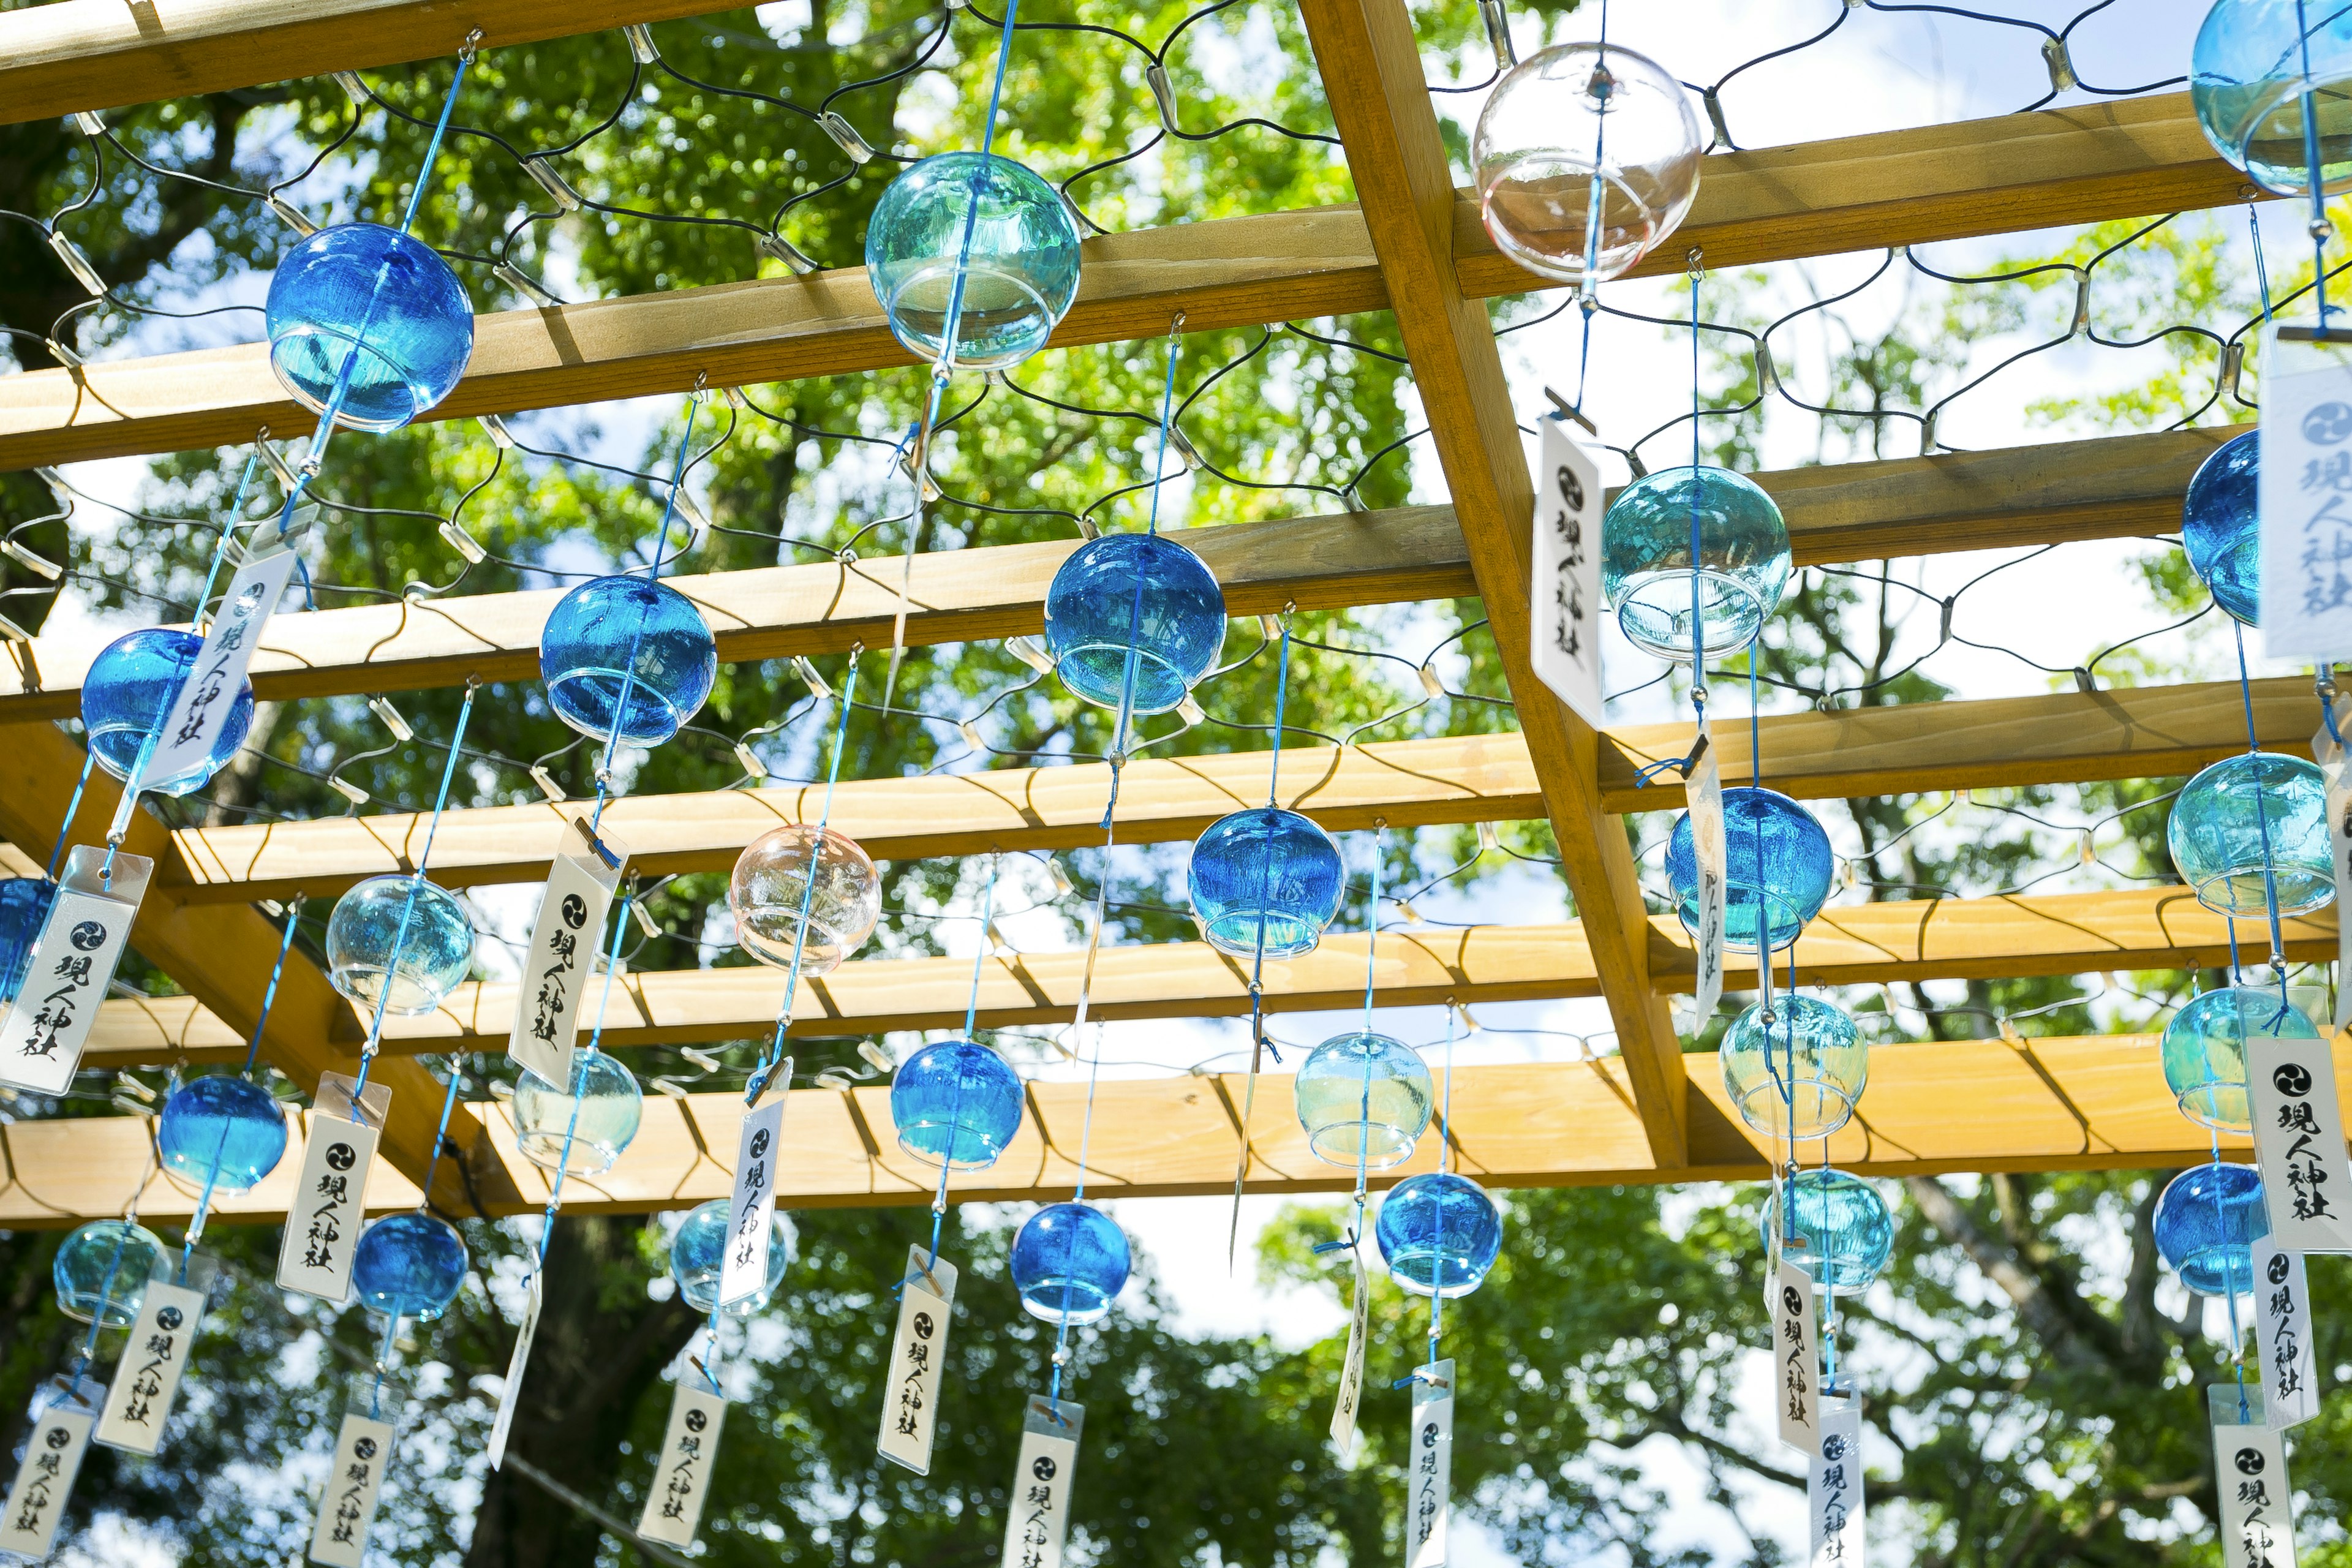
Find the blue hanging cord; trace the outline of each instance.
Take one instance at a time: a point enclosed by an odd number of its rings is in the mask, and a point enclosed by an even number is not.
[[[280,946],[272,968],[239,1077],[250,1079],[266,1028],[308,894],[298,892],[289,905]],[[184,1285],[195,1248],[205,1228],[231,1127],[225,1118],[207,1172],[205,1182],[185,1232],[178,1279]]]
[[[835,729],[832,757],[797,923],[793,960],[788,970],[787,988],[772,1041],[746,1084],[745,1105],[755,1107],[782,1058],[797,992],[831,809],[845,744],[845,733],[852,712],[862,647],[853,647]]]
[[[1693,686],[1692,699],[1696,718],[1703,722],[1706,700],[1705,674],[1706,639],[1703,615],[1703,546],[1701,508],[1700,288],[1703,273],[1694,248],[1689,272],[1691,310],[1692,388],[1692,444],[1689,555],[1692,594]]]
[[[462,751],[462,742],[480,683],[478,679],[469,679],[454,730],[425,838],[405,895],[391,955],[361,1056],[360,1071],[350,1095],[354,1120],[363,1121],[365,1112],[362,1100],[381,1040],[393,981],[404,951],[415,903],[417,887],[425,878],[435,839]]]
[[[97,1355],[100,1334],[106,1321],[108,1302],[112,1299],[112,1286],[120,1272],[132,1229],[136,1226],[141,1198],[157,1169],[157,1151],[151,1139],[149,1158],[139,1184],[124,1211],[105,1276],[101,1283],[97,1308],[93,1313],[89,1332],[69,1370],[69,1392],[78,1395],[83,1376]]]
[[[1440,1173],[1451,1171],[1451,1151],[1450,1112],[1454,1047],[1457,1032],[1456,1007],[1449,997],[1446,1010],[1447,1030],[1444,1052],[1442,1094],[1439,1115],[1440,1150]],[[1442,1295],[1433,1290],[1428,1341],[1428,1363],[1433,1367],[1439,1359],[1438,1350],[1442,1326]]]
[[[1760,702],[1759,699],[1759,665],[1760,655],[1760,628],[1758,637],[1752,639],[1748,649],[1750,700],[1751,759],[1751,787],[1761,788]]]
[[[475,48],[481,36],[477,28],[458,53],[457,68],[426,151],[421,170],[403,215],[400,229],[404,235],[413,225],[430,183],[446,132],[450,121],[456,100],[467,70],[475,57]]]
[[[210,561],[206,580],[196,602],[196,627],[200,634],[209,624],[211,617],[206,610],[243,513],[245,500],[259,462],[259,447],[257,444],[248,457],[227,510],[227,521],[221,525],[219,537]]]
[[[2263,247],[2255,206],[2250,203],[2246,210],[2252,247],[2260,300],[2262,320],[2265,327],[2270,326],[2273,309]]]
[[[436,1129],[435,1143],[420,1194],[420,1201],[416,1212],[421,1215],[429,1212],[430,1195],[447,1139],[447,1129],[457,1102],[463,1076],[459,1067],[460,1058],[449,1057],[449,1083]]]
[[[86,752],[85,760],[65,812],[47,869],[47,879],[53,884],[57,881],[68,845],[68,837],[96,762],[95,751]]]
[[[543,1269],[562,1198],[583,1104],[583,1096],[574,1089],[571,1113],[544,1213],[542,1233],[533,1260],[534,1276]],[[607,966],[593,1033],[583,1054],[593,1055],[599,1053],[614,979],[621,962],[630,905],[634,898],[634,891],[625,892],[615,901],[612,913],[614,932],[607,956]]]
[[[2267,823],[2267,809],[2263,791],[2257,787],[2253,796],[2262,850],[2266,917],[2270,939],[2270,963],[2278,987],[2280,1010],[2271,1020],[2270,1027],[2284,1020],[2288,1007],[2285,959],[2273,848]],[[2233,617],[2232,624],[2240,668],[2242,698],[2248,730],[2249,755],[2260,755],[2252,704],[2250,678],[2243,639],[2243,626]]]
[[[2315,271],[2314,287],[2317,317],[2317,337],[2325,339],[2327,334],[2326,272],[2324,255],[2330,227],[2326,212],[2323,166],[2315,94],[2307,86],[2301,95],[2302,122],[2311,210],[2308,231],[2315,246]],[[2311,79],[2310,27],[2306,18],[2305,0],[2295,0],[2303,78],[2307,85]]]
[[[1237,1255],[1239,1215],[1251,1153],[1249,1129],[1262,1056],[1271,1054],[1279,1066],[1280,1052],[1264,1031],[1263,967],[1265,954],[1266,900],[1271,888],[1274,839],[1270,833],[1261,864],[1255,941],[1249,983],[1252,1049],[1247,1075],[1229,1231],[1229,1269]],[[1291,634],[1286,619],[1281,627],[1278,653],[1276,702],[1269,770],[1268,810],[1277,809],[1280,750],[1285,725],[1287,673]]]

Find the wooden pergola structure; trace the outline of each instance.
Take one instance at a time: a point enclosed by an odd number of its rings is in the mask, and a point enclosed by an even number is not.
[[[1481,595],[1517,701],[1518,733],[1286,752],[1286,797],[1334,829],[1548,818],[1579,918],[1558,924],[1383,931],[1375,958],[1381,997],[1393,1004],[1605,997],[1617,1056],[1458,1072],[1451,1132],[1459,1169],[1499,1186],[1761,1177],[1773,1159],[1727,1107],[1712,1056],[1684,1054],[1664,996],[1693,988],[1693,952],[1677,921],[1646,910],[1619,816],[1678,805],[1678,791],[1634,793],[1635,770],[1684,749],[1682,727],[1589,728],[1535,679],[1528,663],[1531,479],[1483,300],[1548,287],[1496,253],[1448,169],[1403,0],[1300,0],[1360,202],[1090,239],[1080,293],[1056,346],[1158,336],[1180,310],[1194,330],[1381,310],[1396,315],[1452,503],[1193,531],[1235,615]],[[1713,268],[2237,203],[2252,195],[2174,94],[1709,158],[1689,220],[1636,274],[1677,271],[1693,246]],[[702,0],[68,0],[0,16],[0,122],[441,56],[478,26],[487,47],[698,14]],[[432,419],[906,365],[860,268],[482,316],[470,371]],[[1875,1052],[1868,1097],[1830,1152],[1862,1173],[2180,1165],[2207,1157],[2202,1137],[2172,1107],[2144,1036],[1893,1046]],[[128,847],[158,866],[131,942],[188,994],[106,1003],[85,1065],[120,1068],[236,1058],[253,1027],[279,935],[254,905],[412,866],[421,819],[385,816],[173,832],[142,814]],[[1774,787],[1812,798],[2181,774],[2244,745],[2237,686],[2200,684],[1766,718]],[[1786,512],[1800,564],[2166,531],[2216,432],[2188,431],[1762,474]],[[1832,906],[1799,947],[1808,977],[1831,984],[2219,963],[2230,933],[2181,888]],[[254,344],[0,378],[0,469],[236,443],[308,424]],[[253,668],[263,699],[408,689],[530,677],[551,592],[280,615]],[[1104,1196],[1223,1191],[1245,1141],[1254,1191],[1333,1190],[1347,1177],[1307,1158],[1282,1079],[1263,1085],[1246,1129],[1238,1074],[1102,1084],[1087,1187]],[[844,782],[833,820],[881,859],[1094,844],[1109,778],[1101,766]],[[724,659],[758,659],[887,641],[903,563],[888,559],[670,578],[705,610]],[[45,845],[64,814],[82,757],[62,730],[99,640],[57,634],[0,660],[0,837]],[[121,1116],[0,1128],[0,1227],[54,1226],[120,1212],[146,1166],[147,1119]],[[921,1204],[932,1179],[896,1150],[882,1088],[793,1090],[784,1205]],[[432,1016],[394,1022],[377,1074],[395,1090],[371,1209],[415,1204],[443,1096],[414,1053],[501,1048],[513,990],[479,984]],[[575,1210],[683,1207],[726,1193],[740,1096],[651,1097],[643,1131],[613,1173],[567,1186]],[[1045,586],[1075,541],[930,554],[914,563],[906,637],[916,645],[1037,632]],[[620,800],[609,816],[647,872],[723,868],[755,834],[814,811],[813,792],[771,789]],[[605,1037],[621,1047],[764,1033],[782,999],[772,970],[633,973]],[[868,960],[803,986],[795,1033],[875,1033],[960,1022],[971,968],[964,960]],[[1108,1020],[1245,1013],[1246,973],[1201,943],[1103,952],[1091,1011]],[[1135,764],[1120,794],[1121,843],[1184,839],[1259,790],[1264,759],[1248,753]],[[578,803],[450,812],[431,871],[451,886],[538,879]],[[452,1212],[519,1213],[546,1201],[545,1173],[521,1158],[501,1104],[460,1105],[433,1200]],[[265,1058],[303,1087],[353,1065],[365,1024],[298,952],[261,1037]],[[1013,1152],[953,1186],[962,1197],[1050,1199],[1072,1189],[1083,1086],[1037,1082]],[[989,958],[978,1007],[982,1025],[1060,1022],[1073,1016],[1079,954]],[[1333,1007],[1360,994],[1366,937],[1352,934],[1266,973],[1274,1010]],[[2315,722],[2306,686],[2258,682],[2252,711],[2264,745],[2298,748]],[[2285,925],[2290,958],[2334,954],[2335,909]],[[283,1214],[292,1162],[224,1215]],[[96,778],[72,831],[98,840],[118,797]],[[188,1199],[154,1179],[142,1211],[184,1215]],[[1727,773],[1747,766],[1746,732],[1717,737]],[[1399,1176],[1435,1164],[1432,1140]]]

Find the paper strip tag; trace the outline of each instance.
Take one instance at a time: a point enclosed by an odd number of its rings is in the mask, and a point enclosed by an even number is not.
[[[923,1275],[929,1249],[915,1246],[908,1250],[908,1280],[903,1289],[877,1441],[880,1456],[919,1475],[928,1475],[935,1429],[936,1405],[942,1375],[957,1276],[956,1268],[943,1259],[929,1263],[929,1277]]]
[[[334,1568],[362,1568],[368,1535],[377,1506],[383,1472],[390,1464],[394,1446],[394,1426],[352,1413],[345,1415],[320,1500],[308,1555],[310,1561]]]
[[[45,1383],[38,1396],[43,1403],[27,1436],[23,1459],[11,1486],[0,1521],[0,1550],[37,1560],[47,1556],[53,1548],[67,1503],[88,1446],[95,1418],[86,1384],[80,1392],[60,1376]]]
[[[664,1444],[636,1534],[646,1540],[683,1548],[694,1543],[722,1429],[727,1402],[703,1384],[682,1381],[677,1384]]]
[[[781,1150],[781,1131],[787,1096],[780,1092],[745,1116],[740,1130],[734,1182],[729,1206],[728,1248],[722,1262],[719,1296],[721,1305],[758,1295],[766,1289],[769,1248],[772,1238],[776,1187],[774,1173]],[[776,1081],[789,1084],[793,1066],[787,1058]]]
[[[1047,1398],[1031,1395],[1025,1406],[1023,1436],[1008,1503],[1007,1527],[1001,1568],[1061,1568],[1069,1517],[1069,1498],[1084,1418],[1084,1406],[1065,1400],[1057,1407]]]
[[[1555,416],[1539,420],[1544,479],[1536,500],[1530,608],[1531,663],[1538,678],[1590,726],[1600,729],[1604,719],[1601,647],[1596,624],[1603,602],[1600,569],[1600,519],[1604,494],[1596,460],[1569,431],[1566,420]]]
[[[384,1085],[370,1085],[362,1110],[365,1121],[350,1120],[352,1079],[340,1075],[323,1074],[310,1123],[299,1178],[289,1205],[277,1279],[279,1288],[309,1294],[338,1306],[349,1297],[352,1258],[364,1215],[364,1195],[390,1095]]]
[[[1818,1451],[1822,1436],[1819,1379],[1820,1363],[1813,1282],[1802,1268],[1782,1260],[1775,1271],[1772,1323],[1778,1435],[1782,1442],[1811,1453]]]
[[[487,1449],[488,1466],[494,1470],[500,1468],[519,1403],[519,1396],[543,1303],[542,1277],[535,1268],[528,1282],[525,1308],[507,1371]]]
[[[2348,1161],[2332,1050],[2326,1039],[2292,1039],[2254,1033],[2244,1040],[2256,1158],[2263,1179],[2273,1237],[2284,1247],[2304,1253],[2352,1251],[2352,1161]]]
[[[1450,1506],[1450,1472],[1455,1363],[1449,1358],[1417,1369],[1411,1391],[1412,1415],[1406,1467],[1409,1490],[1405,1524],[1408,1568],[1442,1568],[1446,1562]]]
[[[573,817],[565,826],[563,848],[554,857],[534,922],[518,994],[508,1054],[518,1065],[562,1089],[570,1089],[583,1001],[595,971],[604,921],[626,858],[626,850],[608,836],[603,842],[615,862],[609,865],[595,850],[583,820]]]
[[[2266,329],[2263,375],[2258,500],[2260,521],[2261,629],[2266,656],[2308,663],[2352,656],[2352,344],[2291,340]]]
[[[2313,752],[2326,780],[2326,811],[2335,884],[2340,894],[2352,893],[2352,766],[2323,723],[2314,739]],[[2336,995],[2333,1024],[2339,1030],[2352,1025],[2352,918],[2347,918],[2340,904],[2337,921],[2339,935]],[[2352,707],[2347,707],[2347,717],[2352,717]]]
[[[1698,886],[1698,929],[1696,934],[1697,990],[1694,1030],[1701,1032],[1719,1004],[1724,984],[1725,896],[1727,868],[1727,849],[1719,769],[1704,714],[1698,727],[1696,761],[1685,780],[1686,804],[1691,821]],[[1759,955],[1759,963],[1769,963],[1769,952]]]
[[[2260,1313],[2259,1360],[2264,1386],[2266,1426],[2282,1430],[2315,1417],[2320,1408],[2306,1272],[2302,1255],[2282,1246],[2274,1235],[2256,1240],[2251,1247],[2255,1295]]]
[[[1344,1456],[1352,1444],[1358,1422],[1365,1363],[1369,1307],[1366,1270],[1360,1250],[1352,1251],[1353,1268],[1350,1322],[1337,1404],[1330,1426],[1331,1439]]]
[[[148,857],[116,854],[110,881],[101,878],[107,853],[101,847],[76,846],[71,852],[17,994],[0,1026],[0,1083],[45,1094],[59,1094],[69,1087],[89,1035],[121,958],[152,867]]]
[[[211,753],[236,703],[264,627],[283,595],[298,560],[292,551],[279,546],[248,559],[233,576],[219,610],[208,628],[196,658],[172,703],[142,780],[142,788],[153,792],[193,776],[207,776],[214,766]]]
[[[2211,1430],[2221,1514],[2218,1529],[2225,1568],[2294,1568],[2295,1555],[2291,1510],[2291,1496],[2281,1432],[2260,1426],[2215,1423]]]
[[[126,1342],[95,1438],[109,1447],[150,1456],[157,1452],[205,1302],[205,1291],[168,1282],[159,1277],[146,1284],[140,1314]]]
[[[1811,1568],[1861,1568],[1865,1560],[1864,1475],[1861,1454],[1862,1411],[1857,1397],[1825,1398],[1821,1414],[1822,1436],[1809,1466],[1808,1497],[1811,1529]]]

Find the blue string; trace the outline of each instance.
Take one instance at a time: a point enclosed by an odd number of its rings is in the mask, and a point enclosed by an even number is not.
[[[257,444],[249,455],[227,510],[227,521],[222,524],[218,540],[208,568],[207,578],[196,602],[199,632],[210,622],[205,608],[210,605],[214,589],[242,515],[247,494],[259,461],[259,448]]]
[[[289,907],[281,943],[271,972],[239,1077],[250,1079],[296,932],[306,895],[298,893]],[[184,1235],[183,1254],[178,1277],[183,1285],[206,1221],[230,1131],[230,1123],[224,1120],[204,1186]]]
[[[2308,85],[2301,95],[2302,120],[2311,210],[2310,233],[2315,247],[2315,296],[2317,317],[2317,336],[2324,339],[2327,335],[2325,252],[2329,226],[2326,212],[2323,168],[2315,96]],[[2307,85],[2311,78],[2310,28],[2305,16],[2305,0],[2295,0],[2303,78]]]

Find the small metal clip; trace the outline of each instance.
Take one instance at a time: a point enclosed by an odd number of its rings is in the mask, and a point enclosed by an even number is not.
[[[874,149],[847,120],[836,111],[828,110],[818,115],[818,125],[843,153],[856,164],[861,166],[872,161],[877,155]]]
[[[813,695],[821,700],[829,700],[835,696],[835,691],[805,656],[793,656],[793,666]]]
[[[1178,104],[1171,79],[1163,64],[1156,60],[1146,68],[1146,79],[1153,96],[1163,129],[1171,134],[1180,134]]]
[[[268,199],[268,205],[276,216],[298,235],[306,237],[317,232],[319,226],[299,208],[281,195],[272,193]]]
[[[478,421],[495,445],[505,450],[513,450],[518,443],[502,417],[495,414],[478,416]]]
[[[1052,674],[1055,667],[1054,659],[1034,636],[1022,635],[1007,639],[1006,649],[1040,674]]]
[[[958,721],[958,728],[964,741],[975,752],[987,752],[990,749],[976,722],[969,719]]]
[[[59,580],[63,568],[17,543],[12,539],[0,538],[0,552],[46,580],[53,582]]]
[[[1367,513],[1371,510],[1360,495],[1352,485],[1340,492],[1340,498],[1349,511],[1360,513]]]
[[[2221,364],[2220,378],[2223,389],[2229,396],[2242,403],[2245,402],[2241,386],[2241,381],[2244,358],[2244,345],[2242,341],[2234,340],[2224,344]]]
[[[366,704],[369,709],[398,740],[404,742],[413,740],[415,731],[404,717],[386,697],[380,694],[367,698]]]
[[[757,248],[766,255],[783,263],[797,276],[808,276],[823,270],[817,264],[779,233],[761,234],[756,242]]]
[[[562,786],[544,765],[535,763],[528,770],[531,778],[551,803],[561,803],[569,798]]]
[[[754,780],[762,780],[769,776],[769,769],[746,741],[738,741],[733,747],[733,754],[745,773]]]
[[[328,779],[328,784],[354,805],[363,805],[369,803],[372,797],[366,790],[339,776]]]
[[[523,170],[566,212],[578,212],[583,205],[583,198],[549,160],[548,154],[532,154],[521,160]]]
[[[493,276],[542,308],[561,307],[565,301],[516,267],[502,260],[492,267]]]
[[[2053,91],[2061,93],[2074,89],[2080,83],[2070,57],[2067,41],[2063,37],[2053,36],[2045,38],[2041,46]]]
[[[94,111],[83,110],[75,112],[71,117],[78,129],[88,137],[97,138],[106,134],[107,128],[100,115]]]
[[[2069,331],[2069,336],[2084,335],[2089,331],[2091,319],[2091,275],[2087,269],[2078,271],[2074,310]]]
[[[1205,722],[1207,717],[1204,711],[1192,696],[1188,695],[1181,700],[1175,710],[1186,728],[1194,727]]]
[[[444,520],[438,530],[440,536],[469,563],[478,564],[486,560],[486,551],[455,518]]]
[[[61,231],[52,229],[48,236],[49,247],[91,297],[103,297],[108,288],[88,258],[72,239]]]
[[[1710,86],[1702,90],[1702,100],[1716,138],[1724,147],[1737,147],[1728,128],[1716,87]]]
[[[652,916],[646,903],[641,900],[631,900],[630,909],[634,919],[643,933],[649,939],[659,939],[667,934]]]
[[[363,82],[354,70],[339,70],[331,73],[331,79],[345,91],[348,97],[356,104],[365,104],[369,99],[369,93]]]
[[[2072,672],[2078,691],[2086,695],[2095,694],[2098,689],[2093,673],[2088,668],[2075,667]]]
[[[628,24],[623,29],[634,59],[640,65],[656,64],[659,58],[648,25],[644,24]]]
[[[279,449],[269,443],[266,429],[257,443],[259,455],[283,488],[289,491],[300,488],[305,482]]]
[[[1755,347],[1755,371],[1759,397],[1766,397],[1782,392],[1784,388],[1776,363],[1767,342],[1759,337]]]
[[[854,1085],[849,1078],[837,1069],[829,1068],[817,1072],[813,1082],[818,1087],[839,1092],[847,1092]]]
[[[1196,470],[1206,467],[1197,449],[1181,428],[1171,422],[1167,430],[1169,445],[1183,461],[1187,471]]]
[[[115,1077],[116,1089],[133,1096],[142,1102],[152,1104],[155,1099],[154,1091],[125,1071],[118,1071]]]
[[[1921,424],[1920,456],[1933,456],[1937,449],[1937,425],[1940,409],[1930,409]]]
[[[1427,697],[1433,700],[1444,697],[1445,689],[1442,679],[1437,671],[1428,664],[1417,667],[1417,674],[1421,684]]]
[[[1508,16],[1502,0],[1479,0],[1479,8],[1490,46],[1499,68],[1517,65],[1518,58],[1509,28]]]

